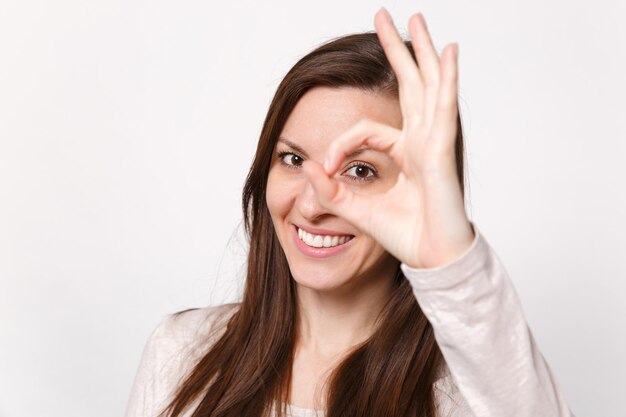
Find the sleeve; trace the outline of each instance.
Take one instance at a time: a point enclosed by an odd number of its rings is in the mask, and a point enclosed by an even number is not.
[[[556,379],[537,346],[525,319],[520,302],[512,283],[499,259],[474,224],[475,239],[467,250],[457,259],[445,265],[436,268],[418,269],[401,263],[401,268],[411,285],[417,301],[433,327],[435,336],[453,380],[463,398],[457,401],[463,407],[452,414],[456,417],[497,417],[506,416],[527,417],[572,417]]]

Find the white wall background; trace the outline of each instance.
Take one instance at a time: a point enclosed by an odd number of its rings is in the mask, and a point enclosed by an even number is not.
[[[280,79],[299,57],[333,36],[373,29],[373,13],[384,4],[404,30],[410,13],[423,10],[440,51],[447,42],[460,42],[460,86],[467,141],[472,218],[503,260],[517,288],[539,346],[558,377],[573,411],[579,416],[623,417],[626,338],[626,265],[626,144],[626,57],[625,2],[613,1],[398,1],[237,2],[138,0],[2,0],[0,7],[0,417],[122,416],[143,345],[154,327],[167,312],[235,300],[241,285],[236,273],[245,249],[236,238],[240,216],[240,194],[267,107]]]

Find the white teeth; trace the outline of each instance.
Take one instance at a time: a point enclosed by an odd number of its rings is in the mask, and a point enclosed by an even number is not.
[[[340,245],[345,243],[351,238],[348,236],[330,236],[314,235],[303,230],[298,227],[298,234],[299,238],[303,241],[309,246],[318,247],[316,248],[327,247],[331,247]]]

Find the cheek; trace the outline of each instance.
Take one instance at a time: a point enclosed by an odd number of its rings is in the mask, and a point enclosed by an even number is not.
[[[360,250],[361,251],[360,256],[362,256],[364,260],[364,266],[368,268],[385,262],[392,257],[387,250],[374,239],[366,235],[362,235],[362,244]]]
[[[266,189],[266,204],[271,215],[273,218],[276,212],[278,203],[277,199],[278,199],[275,175],[274,176],[271,170],[267,180]]]
[[[266,191],[266,203],[269,211],[274,221],[276,221],[276,217],[284,215],[288,212],[290,205],[289,201],[291,197],[290,196],[289,184],[277,170],[273,168],[270,171],[267,182]]]
[[[376,241],[372,238],[368,236],[367,239],[368,240],[366,245],[364,246],[367,246],[367,253],[372,260],[374,260],[381,257],[382,256],[387,253],[383,246],[381,245]]]

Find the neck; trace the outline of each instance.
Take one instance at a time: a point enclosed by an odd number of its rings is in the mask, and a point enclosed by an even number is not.
[[[297,310],[298,317],[297,324],[297,349],[305,351],[321,358],[331,359],[349,350],[369,338],[375,330],[378,318],[384,306],[391,296],[393,289],[393,282],[397,267],[397,262],[385,266],[379,270],[374,278],[357,277],[351,285],[331,291],[320,291],[298,285],[297,290],[298,303]]]

